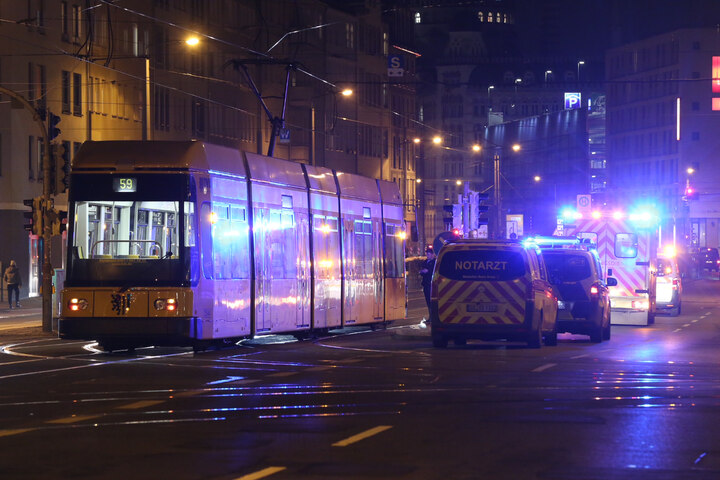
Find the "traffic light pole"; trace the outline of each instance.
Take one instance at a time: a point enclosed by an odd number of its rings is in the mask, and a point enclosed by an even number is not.
[[[36,108],[20,95],[13,91],[0,86],[0,92],[9,96],[18,102],[31,113],[33,119],[40,128],[40,136],[43,140],[44,149],[43,160],[43,206],[42,210],[43,220],[43,230],[42,234],[43,246],[42,285],[42,331],[47,332],[52,332],[52,268],[50,260],[51,228],[48,213],[51,203],[51,167],[50,144],[47,134],[47,128]]]

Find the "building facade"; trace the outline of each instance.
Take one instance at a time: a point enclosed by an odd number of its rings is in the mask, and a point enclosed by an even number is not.
[[[184,0],[131,1],[98,5],[84,0],[29,0],[1,5],[0,13],[7,22],[0,23],[0,86],[28,100],[34,109],[60,116],[60,134],[52,142],[64,146],[68,160],[85,140],[197,140],[267,154],[271,146],[273,156],[399,182],[404,199],[408,229],[415,224],[417,154],[408,139],[415,137],[413,77],[391,83],[388,79],[388,55],[412,50],[412,39],[406,35],[413,18],[409,10],[397,9],[388,17],[380,1],[337,2],[316,0],[259,2],[249,0],[204,2]],[[23,229],[27,208],[22,201],[43,195],[43,133],[33,119],[34,112],[0,94],[0,219],[5,240],[0,246],[0,267],[16,259],[25,279],[21,296],[37,294],[43,242]],[[61,239],[53,238],[53,267],[62,268]],[[67,193],[61,191],[53,197],[56,210],[66,208]],[[407,75],[414,74],[414,55],[404,54]],[[285,121],[272,143],[272,119],[281,119]],[[346,87],[355,93],[347,98],[338,93]],[[193,46],[185,42],[191,35],[200,40]]]
[[[720,35],[715,28],[677,30],[610,50],[607,57],[608,99],[608,160],[610,171],[612,197],[624,205],[639,202],[656,204],[663,218],[663,240],[684,247],[717,247],[720,243],[720,154],[716,133],[720,127],[720,41]],[[697,192],[697,197],[685,195],[688,188]]]

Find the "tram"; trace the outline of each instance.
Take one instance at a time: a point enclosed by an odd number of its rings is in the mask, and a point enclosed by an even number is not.
[[[58,328],[60,338],[96,340],[105,351],[149,345],[191,346],[197,349],[261,335],[284,333],[299,336],[354,325],[378,326],[406,316],[407,303],[404,260],[405,236],[402,201],[397,184],[199,142],[135,141],[86,141],[73,158],[69,191],[66,279],[61,295]]]

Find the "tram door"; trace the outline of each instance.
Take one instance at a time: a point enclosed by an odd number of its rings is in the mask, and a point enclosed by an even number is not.
[[[272,187],[254,186],[253,196],[259,200],[254,209],[255,273],[255,324],[257,333],[290,331],[310,327],[310,306],[309,241],[308,237],[309,223],[307,208],[294,209],[292,205],[302,206],[303,195],[299,192],[287,191],[287,195]]]

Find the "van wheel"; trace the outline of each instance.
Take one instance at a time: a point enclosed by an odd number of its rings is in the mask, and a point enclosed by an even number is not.
[[[528,347],[533,348],[540,348],[542,345],[542,325],[538,325],[537,329],[530,333],[530,337],[528,340]]]
[[[678,305],[670,310],[669,314],[671,317],[675,317],[679,316],[680,312],[680,306]]]
[[[603,328],[603,335],[602,333],[603,340],[610,340],[611,336],[611,313],[612,312],[608,311],[608,315],[607,323],[606,327]]]
[[[544,344],[547,346],[557,346],[558,340],[557,335],[558,337],[558,316],[556,315],[555,323],[552,331],[545,334],[544,339]]]
[[[439,334],[434,334],[433,333],[432,338],[433,347],[438,348],[447,348],[448,343],[448,339],[444,336]]]

